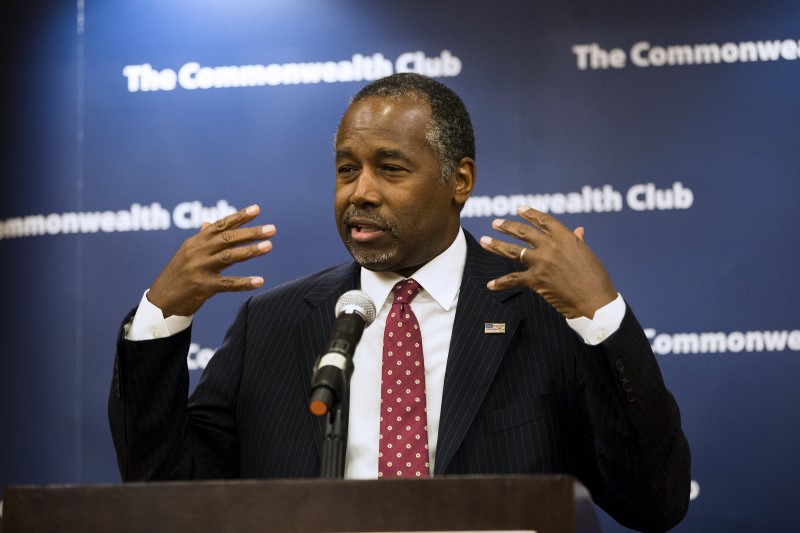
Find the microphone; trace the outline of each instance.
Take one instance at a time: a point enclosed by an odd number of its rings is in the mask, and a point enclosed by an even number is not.
[[[336,318],[326,353],[318,358],[315,364],[309,399],[309,409],[315,416],[322,416],[329,412],[340,400],[348,387],[353,368],[352,358],[356,347],[361,338],[364,329],[374,321],[376,314],[375,306],[367,294],[358,290],[352,290],[345,293],[338,299],[335,310]]]

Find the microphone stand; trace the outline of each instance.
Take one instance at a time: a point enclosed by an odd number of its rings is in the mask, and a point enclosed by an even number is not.
[[[340,403],[336,402],[335,406],[328,413],[322,447],[320,474],[320,478],[329,479],[333,478],[338,479],[344,478],[344,468],[345,462],[346,442],[345,438],[347,430],[348,420],[341,407]]]
[[[320,478],[343,478],[346,449],[346,438],[349,414],[345,413],[341,406],[341,398],[348,393],[350,379],[354,369],[352,359],[346,358],[343,371],[331,366],[327,366],[315,373],[315,381],[319,381],[320,386],[313,388],[310,394],[310,407],[312,412],[318,416],[326,416],[326,424],[323,438],[320,471]]]

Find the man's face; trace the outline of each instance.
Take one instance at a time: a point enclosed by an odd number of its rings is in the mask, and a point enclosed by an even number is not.
[[[369,97],[352,105],[341,120],[336,143],[336,178],[335,213],[341,238],[355,260],[364,267],[376,271],[391,271],[407,277],[448,247],[454,239],[459,227],[459,207],[454,200],[455,178],[441,184],[438,156],[425,140],[431,115],[429,105],[422,100]]]

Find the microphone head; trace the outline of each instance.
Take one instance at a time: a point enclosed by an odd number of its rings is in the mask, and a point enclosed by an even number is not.
[[[343,294],[338,300],[335,309],[335,316],[338,317],[343,313],[356,313],[362,317],[365,321],[365,327],[370,325],[374,320],[376,316],[376,309],[374,304],[370,298],[365,292],[358,290],[352,290]]]

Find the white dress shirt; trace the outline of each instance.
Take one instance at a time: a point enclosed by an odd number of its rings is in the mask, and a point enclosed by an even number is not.
[[[380,425],[381,367],[385,322],[392,304],[392,288],[403,277],[389,272],[375,272],[361,268],[361,290],[368,294],[379,310],[375,321],[366,329],[354,355],[354,371],[350,387],[350,419],[345,470],[345,478],[376,479],[378,470],[378,445]],[[416,271],[412,277],[423,289],[410,303],[420,325],[425,368],[426,398],[430,472],[434,468],[445,371],[459,291],[466,259],[466,241],[461,229],[458,236],[448,249]]]

